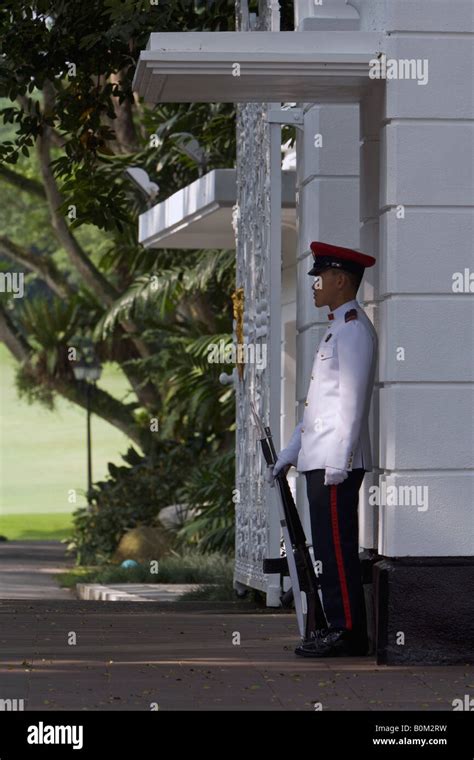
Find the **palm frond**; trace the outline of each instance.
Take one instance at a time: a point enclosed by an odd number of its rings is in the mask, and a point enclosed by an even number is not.
[[[59,342],[67,341],[73,334],[76,328],[76,321],[78,314],[79,305],[76,299],[65,301],[55,297],[48,299],[38,297],[24,302],[18,316],[18,320],[21,326],[28,334],[30,343],[38,349],[54,349]]]
[[[138,276],[131,285],[112,305],[96,326],[95,333],[96,339],[102,340],[111,335],[114,331],[118,322],[131,319],[145,319],[147,312],[153,307],[162,318],[170,310],[175,307],[183,291],[182,274],[179,269],[169,269],[156,274]]]
[[[235,459],[234,450],[222,452],[217,452],[191,470],[183,485],[181,496],[189,506],[197,510],[196,517],[185,524],[178,533],[178,538],[183,541],[194,543],[199,550],[206,552],[219,548],[230,552],[234,546],[235,528],[235,505],[233,499]]]

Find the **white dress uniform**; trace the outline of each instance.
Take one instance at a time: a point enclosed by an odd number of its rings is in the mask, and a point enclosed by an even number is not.
[[[374,328],[357,301],[353,298],[329,313],[329,325],[315,356],[302,422],[297,427],[287,448],[281,455],[282,464],[294,463],[300,472],[304,472],[311,524],[311,534],[315,559],[321,563],[320,583],[328,629],[315,641],[302,644],[294,650],[296,654],[307,657],[323,657],[368,654],[367,617],[359,554],[358,494],[366,471],[372,469],[372,462],[368,423],[368,417],[374,381],[377,350],[377,338]],[[362,277],[365,269],[376,264],[375,258],[354,250],[314,240],[310,245],[313,256],[313,266],[307,275],[316,276],[328,269],[347,271]]]
[[[369,410],[374,381],[377,352],[377,335],[371,322],[356,300],[351,300],[341,305],[329,314],[329,325],[315,356],[302,422],[299,426],[301,430],[301,443],[296,466],[300,472],[329,467],[350,471],[359,467],[367,471],[372,470],[372,460],[368,421]]]

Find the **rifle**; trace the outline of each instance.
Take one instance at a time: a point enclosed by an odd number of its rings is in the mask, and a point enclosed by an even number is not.
[[[328,628],[318,591],[318,584],[304,530],[285,474],[282,469],[275,478],[277,487],[280,519],[287,558],[265,559],[263,568],[264,572],[280,572],[290,576],[299,631],[303,642],[315,639],[317,629]],[[274,465],[277,459],[270,428],[264,425],[257,412],[255,405],[251,401],[251,409],[255,424],[259,433],[263,455],[267,465]]]

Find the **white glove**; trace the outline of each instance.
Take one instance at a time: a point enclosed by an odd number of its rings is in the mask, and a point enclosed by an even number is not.
[[[267,465],[267,472],[266,479],[267,481],[270,485],[270,487],[274,487],[274,475],[273,473],[274,469],[274,465]]]
[[[337,469],[332,467],[326,467],[325,472],[325,476],[324,485],[327,486],[333,485],[337,485],[343,482],[348,476],[348,471],[346,470]]]
[[[301,437],[302,421],[296,427],[286,448],[283,449],[278,455],[277,462],[273,465],[268,466],[267,480],[273,488],[274,483],[274,479],[283,468],[292,465],[296,466],[299,452],[301,447]]]

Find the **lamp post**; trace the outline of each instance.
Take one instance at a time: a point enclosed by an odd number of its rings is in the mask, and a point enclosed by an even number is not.
[[[90,508],[91,505],[92,483],[92,466],[91,443],[91,399],[93,386],[101,376],[101,366],[95,354],[93,343],[88,339],[82,339],[80,343],[80,356],[78,360],[74,362],[73,367],[74,375],[77,381],[85,383],[86,397],[87,425],[87,501]]]

